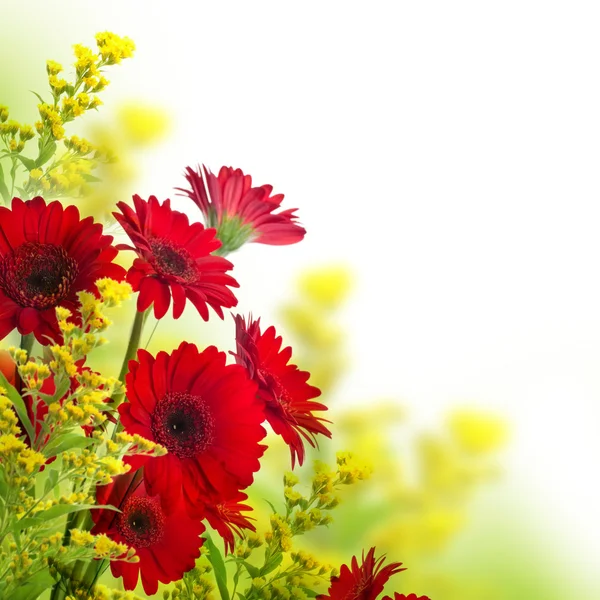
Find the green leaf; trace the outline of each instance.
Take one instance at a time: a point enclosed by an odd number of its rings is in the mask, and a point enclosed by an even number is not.
[[[97,441],[93,438],[89,438],[83,435],[72,433],[68,433],[58,437],[47,445],[44,449],[44,455],[49,458],[57,455],[64,451],[76,448],[85,448],[95,443]]]
[[[117,512],[121,512],[119,509],[112,505],[105,505],[83,504],[76,505],[66,504],[57,504],[44,511],[37,513],[38,517],[42,518],[44,521],[60,517],[70,513],[84,511],[82,510],[97,509],[103,509],[112,510]]]
[[[318,592],[309,588],[302,586],[300,586],[300,589],[305,593],[307,597],[313,598],[317,596],[318,594]]]
[[[100,182],[103,180],[99,178],[89,174],[84,174],[86,173],[82,174],[81,175],[81,176],[85,181],[90,182]]]
[[[221,595],[222,600],[229,600],[229,593],[227,587],[227,576],[226,569],[222,554],[212,541],[212,540],[208,534],[205,535],[205,543],[209,551],[208,558],[212,566],[213,566],[215,578]]]
[[[45,591],[49,589],[54,585],[55,581],[48,571],[44,570],[39,572],[18,586],[15,590],[11,592],[11,600],[35,600]]]
[[[28,171],[30,171],[35,168],[36,165],[34,160],[23,156],[19,154],[13,156],[17,159],[25,166]]]
[[[0,469],[0,498],[5,498],[7,497],[8,485],[6,481],[4,473],[4,469]]]
[[[39,157],[35,160],[35,167],[40,167],[50,160],[55,153],[57,145],[54,141],[50,141],[45,144],[45,146],[41,149]]]
[[[270,573],[278,567],[281,563],[283,559],[283,554],[280,552],[276,552],[269,560],[260,570],[260,577],[264,576]]]
[[[4,174],[3,169],[1,163],[0,166],[0,194],[2,197],[5,203],[8,204],[11,200],[9,191],[4,181]]]
[[[18,416],[28,435],[32,446],[35,440],[35,434],[33,426],[29,418],[25,404],[22,398],[14,387],[8,382],[3,373],[0,372],[0,387],[2,387],[6,390],[6,394],[13,404]]]
[[[259,577],[260,571],[256,566],[252,565],[246,561],[242,560],[241,563],[246,569],[248,573],[252,579]]]
[[[30,90],[31,92],[32,93],[39,99],[41,103],[46,104],[45,100],[37,93],[34,91]]]
[[[268,500],[264,498],[263,499],[271,508],[273,512],[273,513],[277,513],[277,511],[273,504]]]
[[[49,493],[52,489],[56,487],[58,483],[59,475],[58,471],[54,469],[47,469],[47,478],[44,487],[44,496]]]
[[[33,527],[45,524],[49,521],[66,515],[72,513],[92,509],[103,509],[112,510],[118,512],[122,512],[112,505],[104,505],[82,504],[77,505],[67,504],[57,504],[44,511],[37,513],[35,517],[26,517],[18,521],[13,525],[12,530],[15,533]]]

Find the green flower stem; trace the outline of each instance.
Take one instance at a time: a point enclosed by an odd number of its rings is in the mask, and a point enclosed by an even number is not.
[[[29,357],[31,353],[35,339],[33,333],[29,333],[21,336],[20,348],[26,351]]]
[[[135,357],[136,353],[140,346],[141,336],[146,319],[151,309],[151,307],[145,311],[136,313],[129,341],[119,376],[119,380],[125,385],[125,378],[128,372],[128,363]],[[114,409],[121,403],[124,397],[124,392],[113,394],[111,399]]]

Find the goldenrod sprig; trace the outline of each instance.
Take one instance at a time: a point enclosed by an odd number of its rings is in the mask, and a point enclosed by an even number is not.
[[[4,147],[0,152],[0,196],[6,205],[14,195],[15,190],[21,195],[30,197],[43,193],[58,197],[67,196],[76,197],[86,192],[91,182],[98,181],[90,172],[100,163],[114,161],[114,154],[76,136],[66,137],[65,125],[89,111],[97,109],[102,103],[97,94],[103,91],[109,83],[103,74],[106,67],[117,64],[132,56],[135,47],[131,39],[108,32],[103,32],[96,35],[96,52],[84,45],[75,45],[74,80],[62,77],[63,65],[51,60],[47,61],[46,68],[51,99],[47,101],[39,94],[34,94],[39,98],[38,110],[40,119],[32,126],[9,119],[9,108],[0,104],[0,141]],[[28,142],[37,136],[37,151],[28,157],[24,153]],[[19,170],[24,170],[27,176],[21,186],[15,185]],[[6,176],[2,167],[2,159],[10,160],[10,169]],[[63,141],[64,149],[59,150],[58,141]]]

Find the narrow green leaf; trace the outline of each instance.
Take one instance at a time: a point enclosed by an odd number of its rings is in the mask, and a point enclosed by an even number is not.
[[[90,182],[100,182],[103,180],[99,178],[92,175],[83,173],[81,176],[85,181]]]
[[[7,204],[11,201],[10,194],[4,180],[4,174],[3,169],[1,163],[0,166],[0,193],[6,205]]]
[[[55,393],[52,399],[52,402],[56,402],[62,399],[70,388],[71,382],[69,377],[63,375],[57,383],[55,378],[56,389]]]
[[[41,525],[45,525],[52,520],[66,515],[72,513],[92,509],[103,509],[112,510],[118,512],[122,511],[111,505],[104,505],[82,504],[78,505],[64,504],[57,504],[44,511],[37,513],[35,517],[26,517],[18,521],[12,526],[11,531],[15,534],[23,530]]]
[[[205,539],[205,543],[209,551],[208,556],[209,560],[213,567],[216,581],[221,595],[222,600],[229,600],[229,593],[227,587],[227,576],[226,569],[222,554],[212,541],[209,535],[207,533],[204,539]]]
[[[309,588],[300,585],[300,589],[305,593],[307,597],[311,598],[315,598],[318,594],[318,592]]]
[[[246,569],[249,575],[252,579],[259,577],[260,572],[259,568],[247,562],[242,560],[241,562]]]
[[[58,482],[59,474],[57,470],[53,469],[47,469],[47,478],[44,487],[44,496],[49,492],[54,488],[55,488]]]
[[[54,578],[50,575],[48,571],[44,570],[39,572],[18,586],[11,594],[11,600],[35,600],[46,590],[50,589],[55,582]]]
[[[264,498],[263,499],[271,508],[273,512],[273,513],[277,513],[277,511],[273,504],[268,500]]]
[[[41,149],[39,157],[35,160],[35,167],[40,167],[46,163],[55,153],[57,145],[54,141],[48,141],[45,146]]]
[[[29,171],[30,171],[35,168],[36,165],[34,160],[23,156],[19,154],[13,156],[20,161],[27,169]]]
[[[280,552],[275,553],[270,559],[260,570],[260,577],[264,576],[270,573],[278,567],[281,563],[283,559],[283,554]]]
[[[95,438],[91,438],[75,433],[67,433],[55,439],[44,448],[44,455],[48,458],[56,456],[62,452],[76,448],[87,448],[96,442]]]
[[[6,391],[6,396],[10,399],[21,422],[25,428],[32,445],[35,440],[35,434],[33,426],[29,418],[25,404],[22,398],[14,387],[8,382],[3,373],[0,372],[0,387],[3,387]]]
[[[31,92],[32,93],[39,99],[41,103],[45,104],[46,103],[44,99],[37,93],[34,91],[30,90]]]
[[[66,504],[59,504],[53,506],[48,509],[36,514],[44,520],[48,520],[60,517],[70,513],[84,511],[82,510],[97,509],[103,509],[112,510],[118,512],[122,512],[112,505],[105,505],[83,504],[76,505]]]

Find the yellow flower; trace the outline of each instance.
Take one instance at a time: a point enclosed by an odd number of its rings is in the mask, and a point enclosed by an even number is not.
[[[508,428],[506,423],[495,416],[473,410],[457,410],[449,416],[449,427],[455,439],[462,448],[469,452],[476,453],[487,453],[497,450],[505,443],[508,436]]]
[[[333,265],[324,267],[316,268],[306,271],[300,278],[298,283],[301,293],[316,303],[326,308],[330,309],[338,307],[346,298],[350,290],[352,283],[352,275],[348,268],[342,265],[337,266]]]
[[[165,111],[154,106],[140,103],[129,103],[121,106],[118,113],[119,124],[125,137],[134,144],[142,146],[148,145],[160,140],[165,136],[168,131],[170,125],[170,121]]]
[[[122,37],[110,32],[101,32],[96,35],[96,40],[99,52],[106,64],[115,64],[120,63],[122,59],[131,57],[135,48],[133,41],[126,37]]]

